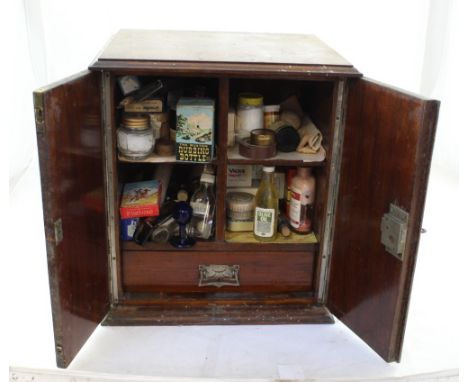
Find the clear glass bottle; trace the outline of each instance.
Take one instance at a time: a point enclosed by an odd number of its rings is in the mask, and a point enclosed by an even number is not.
[[[264,242],[274,241],[277,236],[277,232],[279,209],[278,195],[276,189],[274,177],[274,173],[275,167],[265,166],[263,169],[261,182],[255,198],[254,229],[254,237],[258,240]]]
[[[202,173],[200,180],[200,186],[198,189],[193,195],[190,201],[190,205],[193,210],[193,215],[189,224],[188,232],[189,236],[204,239],[209,239],[212,235],[213,231],[215,206],[215,198],[213,190],[213,186],[215,181],[215,176],[207,173]]]

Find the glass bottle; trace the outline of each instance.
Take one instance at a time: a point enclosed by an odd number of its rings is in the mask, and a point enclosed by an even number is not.
[[[279,208],[279,203],[277,193],[275,186],[274,173],[275,167],[265,166],[263,169],[261,182],[255,198],[254,229],[254,237],[258,240],[264,242],[274,241],[277,236],[277,232]]]
[[[203,239],[208,239],[212,236],[215,207],[215,198],[213,190],[213,186],[215,181],[215,176],[207,173],[202,173],[200,180],[200,186],[198,189],[193,195],[190,201],[190,205],[193,210],[193,215],[189,227],[188,232],[190,236]]]

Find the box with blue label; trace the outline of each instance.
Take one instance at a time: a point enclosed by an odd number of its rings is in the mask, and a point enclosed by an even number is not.
[[[206,163],[212,160],[214,152],[214,120],[215,104],[214,100],[206,98],[181,98],[177,104],[176,146],[176,160],[185,162]]]

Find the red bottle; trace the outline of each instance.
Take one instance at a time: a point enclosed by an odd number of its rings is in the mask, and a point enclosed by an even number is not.
[[[290,183],[289,190],[290,202],[289,200],[288,216],[289,224],[294,231],[300,233],[308,233],[312,231],[312,212],[314,203],[316,183],[315,177],[311,175],[311,169],[306,167],[299,167],[296,174],[292,179]]]

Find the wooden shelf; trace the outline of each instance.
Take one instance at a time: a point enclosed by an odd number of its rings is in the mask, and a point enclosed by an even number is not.
[[[246,158],[239,154],[238,144],[229,148],[228,147],[227,158],[228,164],[264,164],[282,166],[280,165],[289,166],[323,166],[325,163],[326,154],[325,150],[322,146],[317,154],[303,154],[296,152],[292,152],[288,153],[280,152],[274,157],[265,159],[260,159]]]
[[[293,232],[289,237],[284,237],[279,234],[274,242],[266,243],[260,242],[256,240],[252,232],[232,232],[226,231],[225,235],[225,239],[229,244],[240,243],[257,244],[262,246],[266,244],[273,245],[288,244],[286,245],[305,244],[314,244],[318,243],[316,236],[313,232],[305,235],[297,234]]]
[[[125,252],[139,251],[152,252],[233,252],[257,250],[268,251],[311,251],[318,242],[315,234],[302,235],[292,234],[290,238],[283,238],[279,236],[275,242],[267,243],[259,242],[253,238],[253,234],[245,233],[233,233],[225,231],[225,241],[219,241],[213,240],[207,241],[199,240],[193,247],[184,249],[175,248],[170,243],[158,243],[148,242],[141,246],[132,241],[120,241],[120,248]]]
[[[176,159],[175,154],[170,156],[161,156],[154,153],[153,152],[150,156],[145,159],[129,159],[119,154],[118,155],[118,159],[120,162],[137,163],[176,163]]]
[[[209,162],[205,162],[201,163],[191,162],[177,161],[175,155],[167,156],[161,156],[153,152],[150,156],[145,159],[139,159],[135,160],[129,159],[119,154],[118,155],[118,159],[120,162],[133,163],[167,163],[190,164],[205,164],[207,163],[212,164],[216,164],[217,160],[215,158]]]

